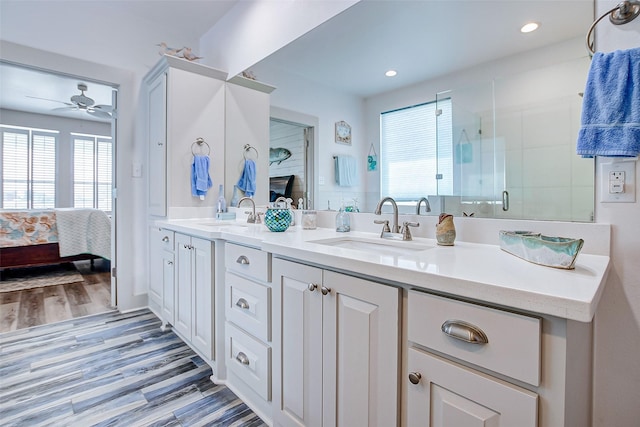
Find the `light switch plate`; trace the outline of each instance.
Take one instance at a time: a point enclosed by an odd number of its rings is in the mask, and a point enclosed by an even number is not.
[[[635,171],[636,161],[635,160],[626,160],[614,161],[607,163],[601,163],[600,178],[601,187],[600,190],[600,202],[605,203],[632,203],[636,201],[635,192]]]

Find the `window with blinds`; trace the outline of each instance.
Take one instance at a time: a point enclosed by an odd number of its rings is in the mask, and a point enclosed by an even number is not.
[[[382,113],[381,118],[381,156],[380,160],[381,182],[381,197],[392,196],[397,201],[416,201],[423,196],[439,194],[450,194],[453,188],[452,135],[451,99],[445,99]]]
[[[73,180],[74,208],[95,208],[110,212],[112,200],[111,196],[112,178],[112,142],[110,138],[92,135],[73,134],[73,152],[74,158],[73,163],[74,167]]]
[[[25,128],[6,126],[2,126],[2,143],[0,147],[0,156],[2,160],[1,186],[2,190],[2,209],[45,209],[54,208],[56,203],[56,158],[57,132],[53,131]]]

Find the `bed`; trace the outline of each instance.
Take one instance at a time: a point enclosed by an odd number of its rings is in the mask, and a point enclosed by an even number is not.
[[[0,210],[0,270],[63,263],[74,261],[101,258],[110,259],[111,243],[111,221],[103,211],[92,209],[62,209],[58,210]]]

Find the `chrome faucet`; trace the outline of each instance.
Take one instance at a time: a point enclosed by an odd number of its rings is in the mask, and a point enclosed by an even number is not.
[[[418,200],[416,207],[416,215],[420,215],[420,208],[423,201],[425,205],[425,212],[431,212],[431,209],[430,204],[427,198],[426,197],[422,197],[422,198]]]
[[[274,207],[277,207],[280,202],[284,202],[286,208],[287,203],[287,199],[285,197],[281,196],[277,197],[273,203],[274,203]]]
[[[389,197],[385,197],[378,202],[376,209],[374,213],[377,215],[381,215],[381,209],[385,202],[389,201],[393,208],[393,223],[390,229],[391,233],[399,233],[398,218],[398,209],[397,204],[393,198]],[[384,232],[387,230],[383,230],[383,234]],[[387,223],[388,226],[388,220]]]
[[[240,207],[243,201],[247,200],[251,202],[252,207],[252,211],[250,212],[244,212],[248,215],[247,219],[247,223],[253,223],[257,224],[261,223],[261,221],[260,216],[256,214],[256,211],[255,202],[252,198],[248,197],[242,197],[238,202],[238,207]]]

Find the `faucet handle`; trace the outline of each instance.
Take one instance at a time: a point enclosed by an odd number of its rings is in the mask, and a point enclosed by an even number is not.
[[[405,241],[412,241],[412,237],[409,226],[410,227],[419,227],[420,224],[416,222],[403,222],[402,229],[401,228],[402,240]]]
[[[391,232],[389,225],[389,220],[374,220],[374,223],[377,224],[384,224],[383,227],[382,233],[389,232]]]
[[[257,224],[261,224],[262,222],[261,216],[265,214],[262,212],[257,212],[255,216],[255,223]]]

